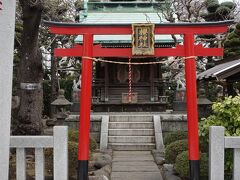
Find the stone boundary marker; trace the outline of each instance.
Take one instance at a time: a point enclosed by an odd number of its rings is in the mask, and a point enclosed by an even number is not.
[[[9,156],[10,133],[11,111],[12,87],[13,60],[14,42],[15,18],[16,0],[1,0],[0,9],[0,67],[0,143],[0,170],[1,180],[8,180]]]
[[[239,180],[240,178],[240,171],[239,167],[240,163],[240,137],[234,136],[224,136],[224,131],[225,131],[224,127],[220,126],[211,126],[209,129],[209,154],[210,152],[209,159],[209,179],[212,180],[224,180],[224,150],[225,148],[229,148],[233,149],[234,153],[233,168],[233,179],[235,180]]]

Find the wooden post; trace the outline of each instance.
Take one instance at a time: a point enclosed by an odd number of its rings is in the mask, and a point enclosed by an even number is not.
[[[9,158],[10,133],[11,115],[11,110],[12,88],[12,84],[13,62],[14,38],[15,24],[15,14],[16,0],[1,0],[0,9],[0,67],[0,143],[0,170],[1,180],[8,180]]]
[[[93,35],[91,34],[84,34],[84,54],[82,60],[82,75],[81,84],[82,86],[80,100],[80,119],[79,136],[79,140],[78,161],[78,180],[88,180],[88,165],[89,152],[90,124],[90,115],[91,107],[92,85],[92,67],[93,63],[91,59],[87,59],[93,57]]]
[[[104,71],[105,73],[104,77],[105,81],[105,97],[104,97],[106,102],[107,101],[109,100],[109,64],[107,63],[105,63],[105,67]]]
[[[150,65],[149,69],[150,67],[150,99],[152,103],[154,100],[154,69],[153,65]]]
[[[199,148],[198,127],[198,119],[197,102],[197,98],[196,77],[196,64],[194,54],[195,56],[194,47],[194,34],[186,34],[184,35],[185,55],[186,56],[185,63],[185,72],[186,82],[187,104],[187,112],[188,134],[188,145],[189,153],[190,175],[190,179],[193,180],[199,180],[200,176],[199,152]]]

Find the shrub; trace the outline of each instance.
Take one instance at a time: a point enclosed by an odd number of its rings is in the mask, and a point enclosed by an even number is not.
[[[236,7],[236,4],[232,2],[228,1],[229,2],[224,2],[220,4],[220,6],[224,6],[227,7],[232,10]]]
[[[177,172],[179,173],[180,177],[185,178],[189,177],[189,164],[188,155],[188,151],[184,151],[178,155],[176,159],[176,162],[175,167]],[[201,153],[200,156],[200,172],[201,176],[205,177],[208,176],[208,157],[206,153]]]
[[[236,25],[236,29],[240,29],[240,23],[237,23]]]
[[[225,136],[240,136],[240,96],[235,96],[234,98],[230,96],[221,101],[213,103],[212,107],[213,111],[214,114],[208,117],[209,118],[204,118],[200,121],[199,126],[199,135],[204,139],[208,140],[209,128],[211,126],[221,126],[225,127]],[[227,150],[226,153],[231,155],[226,155],[225,168],[227,171],[231,171],[232,167],[232,157],[230,152],[229,154]]]
[[[77,130],[69,130],[68,137],[69,135],[69,141],[71,141],[77,143],[78,143],[78,140],[79,134]],[[89,148],[91,152],[94,152],[98,147],[98,145],[95,139],[94,138],[90,138],[90,143]]]
[[[221,126],[225,127],[225,135],[228,136],[240,136],[240,96],[235,96],[234,98],[230,96],[231,97],[225,97],[225,99],[221,101],[215,102],[212,104],[213,114],[206,118],[202,118],[199,124],[199,132],[200,136],[207,138],[208,138],[208,130],[210,126]]]
[[[69,160],[68,164],[69,172],[69,176],[71,177],[77,174],[77,170],[78,154],[78,143],[74,142],[69,142],[68,145],[68,160]]]
[[[199,145],[200,143],[199,147],[201,152],[203,152],[208,153],[209,147],[208,139],[204,137],[201,137],[200,135],[199,140]]]
[[[165,152],[165,158],[168,163],[175,163],[175,162],[177,155],[184,151],[186,151],[188,148],[188,143],[186,139],[182,140],[180,140],[173,142],[166,147]]]
[[[231,11],[232,10],[225,6],[219,6],[221,7],[217,8],[216,13],[221,16],[227,16]]]
[[[175,131],[177,132],[172,132],[167,134],[164,138],[164,143],[166,146],[170,144],[175,141],[185,139],[187,139],[187,132],[181,131]]]
[[[95,139],[94,138],[90,138],[90,151],[92,152],[96,151],[96,150],[98,147],[98,145]]]
[[[214,2],[210,3],[207,7],[207,10],[211,13],[215,12],[219,6],[220,6],[218,2]]]
[[[79,132],[76,130],[74,130],[70,129],[68,133],[68,140],[74,142],[78,143]]]

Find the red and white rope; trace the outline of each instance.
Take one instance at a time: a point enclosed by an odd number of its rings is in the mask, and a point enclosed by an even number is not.
[[[130,104],[132,101],[132,71],[131,64],[132,66],[131,62],[131,58],[129,58],[128,68],[129,68],[128,74],[129,84],[129,85],[128,100]]]
[[[146,62],[126,62],[106,60],[98,58],[89,57],[85,56],[81,57],[88,60],[92,60],[96,62],[110,63],[115,64],[123,64],[130,65],[128,64],[135,65],[144,65],[159,64],[164,64],[168,63],[168,60],[162,61]],[[187,57],[184,57],[175,59],[173,62],[178,62],[184,60],[190,59],[194,59],[197,57],[195,56],[191,56]]]

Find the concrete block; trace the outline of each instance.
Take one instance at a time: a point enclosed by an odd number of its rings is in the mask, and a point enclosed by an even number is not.
[[[165,122],[167,121],[162,121],[162,131],[164,132],[179,131],[187,131],[187,122],[185,121],[181,121],[175,122],[177,121],[173,121],[169,122],[171,121]]]
[[[216,126],[211,126],[209,129],[209,170],[210,175],[209,179],[212,180],[224,180],[224,127]]]
[[[68,178],[68,127],[60,126],[55,126],[54,129],[54,174],[54,179],[61,180],[67,180]]]
[[[158,150],[162,150],[164,149],[164,145],[163,140],[162,133],[161,120],[159,115],[154,115],[153,117],[154,123],[155,135],[156,149]]]
[[[100,145],[100,150],[102,151],[106,149],[107,149],[108,141],[108,132],[109,120],[109,116],[102,116],[101,129]]]
[[[25,180],[26,178],[26,153],[25,148],[17,148],[16,151],[16,180]]]
[[[44,163],[45,165],[44,153],[43,148],[38,148],[36,149],[35,150],[35,176],[37,180],[43,180],[45,179],[44,174],[45,176],[45,168]]]

